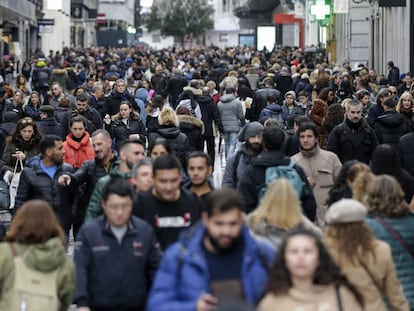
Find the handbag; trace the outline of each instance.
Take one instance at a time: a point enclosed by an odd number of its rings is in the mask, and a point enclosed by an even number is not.
[[[9,209],[13,209],[15,205],[15,200],[17,193],[18,188],[21,174],[23,170],[24,167],[23,162],[20,158],[16,162],[12,179],[11,180],[9,191],[10,195],[10,202]],[[17,172],[17,169],[20,164],[20,170],[21,171]]]
[[[400,243],[411,256],[414,260],[414,252],[403,239],[399,233],[393,229],[391,225],[390,225],[386,222],[381,217],[377,216],[376,217],[372,218],[381,224],[382,224],[385,229]]]

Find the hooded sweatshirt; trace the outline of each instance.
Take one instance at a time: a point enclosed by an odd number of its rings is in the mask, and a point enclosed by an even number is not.
[[[24,261],[28,268],[47,273],[59,269],[57,276],[57,282],[58,296],[60,304],[60,311],[67,310],[72,301],[75,288],[75,271],[73,263],[67,256],[62,243],[58,237],[54,237],[43,243],[30,245],[14,242],[18,255],[22,255],[27,251],[30,246],[34,248],[25,256]],[[9,243],[0,243],[0,280],[5,280],[9,274],[14,270],[14,259],[10,248]],[[8,311],[7,302],[2,299],[7,296],[14,282],[4,282],[0,297],[0,309]]]

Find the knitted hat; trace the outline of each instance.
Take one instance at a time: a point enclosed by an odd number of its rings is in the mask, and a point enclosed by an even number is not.
[[[352,222],[361,222],[365,220],[367,213],[367,208],[363,204],[356,200],[352,199],[341,199],[330,206],[325,216],[325,219],[328,224],[351,223]]]
[[[239,134],[238,138],[240,142],[242,142],[247,141],[250,137],[263,134],[262,133],[264,128],[262,124],[256,121],[248,123],[243,127],[243,128]]]
[[[285,93],[285,100],[288,95],[289,95],[293,96],[294,100],[296,98],[296,94],[295,91],[292,90]]]

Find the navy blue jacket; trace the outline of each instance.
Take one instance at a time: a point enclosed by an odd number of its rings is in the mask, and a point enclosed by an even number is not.
[[[119,244],[106,221],[103,215],[84,225],[79,232],[75,249],[74,258],[76,269],[77,281],[74,301],[79,307],[88,306],[93,310],[144,310],[148,288],[153,279],[161,258],[161,251],[151,226],[142,220],[132,216],[126,233],[121,243]]]
[[[195,310],[197,300],[202,294],[211,292],[209,285],[209,271],[203,247],[203,238],[205,234],[205,230],[204,226],[200,225],[194,231],[190,229],[184,233],[179,241],[171,245],[165,253],[149,296],[147,307],[147,311],[191,311]],[[244,255],[241,270],[243,291],[247,302],[253,305],[261,298],[268,275],[268,270],[275,255],[274,250],[267,245],[258,244],[250,235],[247,227],[243,227],[242,234],[244,241]]]

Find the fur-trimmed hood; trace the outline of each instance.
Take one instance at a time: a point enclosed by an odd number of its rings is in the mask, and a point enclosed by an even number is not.
[[[67,70],[65,69],[55,69],[52,71],[52,75],[65,75],[67,74]]]
[[[204,122],[199,119],[195,117],[187,115],[177,115],[180,126],[181,128],[182,123],[188,123],[195,126],[199,127],[201,130],[201,134],[204,134]]]
[[[132,111],[132,113],[131,113],[129,118],[131,119],[140,120],[140,114],[137,112],[136,111]],[[112,115],[112,119],[113,121],[122,120],[121,114],[119,113],[118,113],[113,116]]]

